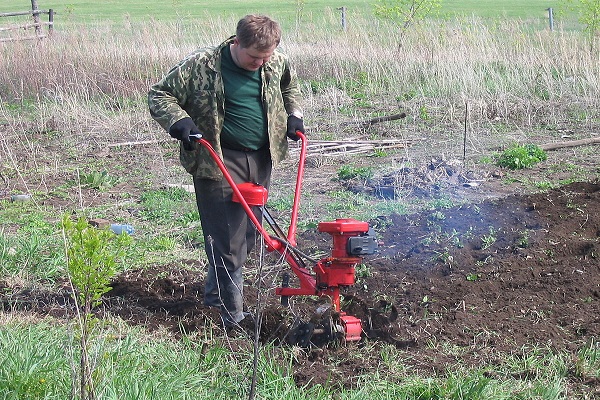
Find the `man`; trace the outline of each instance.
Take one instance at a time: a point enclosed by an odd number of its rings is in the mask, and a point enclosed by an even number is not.
[[[205,148],[190,140],[190,134],[202,134],[222,158],[235,183],[252,182],[268,187],[270,181],[272,164],[276,164],[287,155],[287,137],[298,141],[297,131],[304,132],[300,94],[297,78],[287,56],[278,49],[281,37],[281,29],[278,23],[268,17],[259,15],[247,15],[238,22],[236,34],[217,46],[199,49],[173,67],[161,81],[151,87],[148,98],[150,114],[173,137],[180,140],[180,160],[184,168],[192,175],[209,264],[204,297],[204,305],[218,307],[226,328],[236,327],[247,315],[243,310],[243,287],[242,266],[254,245],[256,231],[240,204],[231,201],[232,191],[218,167]],[[255,213],[261,222],[259,209]]]

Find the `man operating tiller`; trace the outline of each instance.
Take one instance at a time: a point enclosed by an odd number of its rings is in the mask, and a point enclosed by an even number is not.
[[[298,141],[297,132],[304,132],[300,102],[301,96],[296,75],[287,57],[278,47],[281,37],[281,29],[278,23],[268,17],[259,15],[247,15],[238,22],[236,34],[217,46],[198,49],[174,66],[160,81],[151,87],[148,97],[149,110],[153,118],[174,138],[180,140],[180,160],[184,168],[193,176],[197,205],[200,215],[209,267],[205,288],[204,305],[219,307],[225,328],[236,327],[247,316],[243,311],[243,286],[242,267],[255,243],[256,230],[241,205],[232,201],[232,189],[207,150],[191,139],[196,135],[207,140],[224,163],[235,183],[252,182],[268,188],[272,167],[287,155],[287,137]],[[257,220],[261,220],[260,210],[254,209]]]

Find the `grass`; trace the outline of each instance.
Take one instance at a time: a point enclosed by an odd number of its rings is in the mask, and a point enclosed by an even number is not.
[[[310,16],[317,15],[327,9],[336,9],[340,6],[325,0],[287,0],[279,4],[276,11],[263,0],[228,1],[226,5],[214,2],[183,0],[149,3],[142,0],[132,0],[125,2],[114,0],[106,0],[102,2],[94,2],[87,0],[72,0],[66,3],[56,0],[41,0],[38,5],[43,9],[54,9],[58,14],[58,19],[69,19],[90,18],[94,20],[109,20],[118,21],[124,18],[135,20],[151,18],[164,21],[185,18],[203,19],[207,16],[235,17],[254,12],[272,14],[287,21],[293,21],[297,15]],[[494,18],[547,18],[547,7],[558,9],[562,3],[558,0],[533,0],[526,3],[514,0],[500,2],[489,0],[463,0],[451,2],[442,2],[441,15],[475,15]],[[343,3],[351,16],[356,13],[370,13],[376,1],[348,0]],[[25,1],[18,4],[10,0],[0,0],[0,12],[20,11],[30,8],[30,3]]]
[[[61,265],[63,261],[63,252],[61,248],[59,237],[55,224],[50,219],[50,210],[42,210],[32,202],[12,203],[5,200],[0,200],[2,204],[0,211],[0,220],[2,224],[0,231],[0,276],[18,278],[24,280],[42,281],[53,280],[61,274]]]
[[[368,377],[357,378],[357,390],[334,386],[297,387],[290,374],[293,354],[282,349],[264,348],[259,361],[258,393],[261,399],[329,399],[333,396],[338,399],[487,399],[561,399],[568,395],[563,386],[563,381],[569,373],[568,360],[546,348],[522,349],[512,354],[505,354],[496,365],[471,368],[460,367],[435,377],[424,377],[402,367],[402,360],[410,354],[389,345],[371,353],[371,357],[379,358],[386,375],[376,373]],[[107,325],[93,350],[99,371],[97,388],[100,399],[124,399],[247,398],[249,383],[244,360],[248,358],[244,350],[235,350],[207,335],[190,340],[175,341],[146,334],[118,324]],[[58,399],[69,398],[71,371],[75,358],[64,347],[74,339],[68,327],[55,325],[50,319],[34,324],[25,324],[4,320],[0,327],[0,346],[8,356],[0,365],[0,394],[3,398]],[[587,347],[581,350],[576,359],[577,371],[584,377],[597,370],[600,350],[595,342]]]

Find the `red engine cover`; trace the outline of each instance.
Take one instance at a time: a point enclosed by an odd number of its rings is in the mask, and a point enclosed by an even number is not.
[[[332,234],[346,234],[351,233],[358,234],[368,232],[369,226],[367,222],[360,221],[350,218],[343,219],[336,219],[335,221],[323,222],[318,223],[318,229],[320,232],[324,232]]]
[[[267,189],[261,185],[249,182],[245,182],[236,185],[240,192],[242,196],[250,206],[263,206],[267,203],[268,193]],[[232,201],[239,203],[241,202],[235,191],[233,194]]]

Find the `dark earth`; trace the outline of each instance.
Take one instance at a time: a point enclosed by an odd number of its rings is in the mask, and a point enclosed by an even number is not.
[[[454,197],[464,199],[468,190],[480,193],[465,202],[442,205],[413,213],[374,217],[368,221],[377,231],[380,244],[377,254],[365,256],[364,265],[357,268],[357,283],[345,291],[343,310],[363,320],[363,339],[354,343],[334,343],[297,348],[292,373],[298,385],[341,385],[352,387],[359,377],[378,371],[382,377],[388,373],[379,355],[386,346],[395,346],[405,357],[403,363],[406,367],[432,376],[445,374],[453,365],[482,366],[501,363],[502,354],[515,354],[525,348],[541,348],[549,352],[573,354],[600,336],[600,182],[576,182],[536,193],[510,193],[490,174],[477,177],[478,186],[469,187],[469,177],[462,179],[444,166],[454,182],[416,187],[411,196],[434,196],[436,190],[449,188]],[[130,270],[118,276],[111,285],[113,289],[105,295],[101,311],[152,331],[167,332],[177,341],[184,333],[204,337],[204,332],[211,332],[229,346],[247,346],[253,341],[241,332],[226,333],[220,327],[218,313],[202,305],[204,266],[197,260],[188,260],[189,268],[182,269],[179,265],[161,265],[149,270]],[[252,273],[260,267],[255,253],[247,269],[245,293],[247,309],[262,320],[259,341],[286,347],[290,326],[296,317],[307,320],[322,301],[315,298],[293,297],[288,308],[282,307],[273,289],[280,284],[280,272],[287,269],[270,254],[264,258],[260,280]],[[0,280],[3,309],[19,308],[63,318],[73,311],[68,288],[51,293],[10,287]],[[313,229],[298,233],[298,247],[308,254],[328,255],[331,245],[330,236]],[[600,378],[576,376],[573,372],[571,385],[595,396],[600,396]],[[346,189],[378,194],[385,178],[375,181],[345,183]],[[440,351],[440,346],[448,343],[461,351]],[[438,166],[424,169],[435,171]]]
[[[381,230],[381,245],[378,253],[365,259],[368,271],[347,294],[359,299],[346,305],[345,311],[362,319],[366,333],[364,341],[397,346],[408,352],[407,362],[417,369],[443,374],[456,360],[442,358],[430,344],[447,341],[466,350],[460,361],[468,365],[493,362],[485,356],[486,352],[510,353],[527,346],[540,346],[557,352],[564,351],[575,352],[591,339],[600,337],[600,183],[574,183],[544,193],[510,196],[439,210],[407,215],[395,215],[370,221]],[[107,303],[112,311],[129,321],[152,327],[166,326],[177,333],[183,325],[187,330],[201,330],[206,324],[217,325],[214,312],[199,305],[197,299],[202,295],[203,283],[194,272],[165,269],[154,271],[130,271],[115,281]],[[352,385],[353,378],[382,367],[368,356],[358,357],[345,354],[362,345],[353,343],[341,348],[331,347],[305,350],[295,366],[294,375],[298,384],[336,382]],[[280,340],[292,318],[271,294],[263,312],[263,340]],[[326,247],[330,242],[328,234],[305,232],[300,235],[300,245]],[[246,290],[247,301],[252,311],[258,296],[251,281]],[[595,378],[585,382],[600,395],[600,380]],[[352,360],[331,367],[331,357]]]

